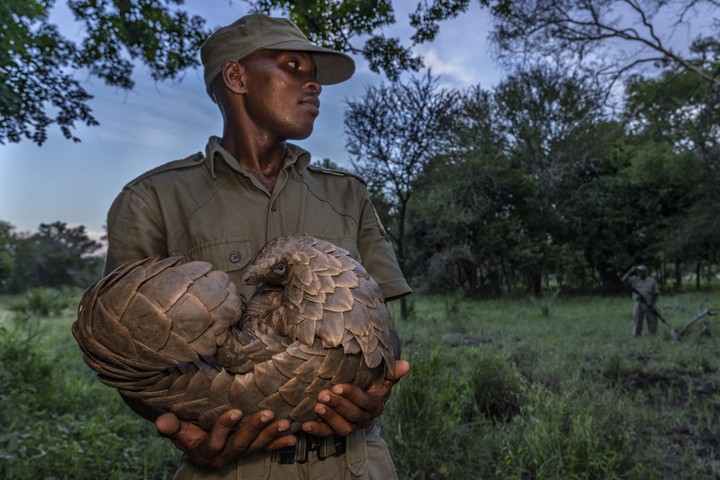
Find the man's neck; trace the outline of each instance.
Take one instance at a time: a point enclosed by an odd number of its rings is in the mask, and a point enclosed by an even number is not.
[[[284,142],[267,143],[255,141],[239,141],[232,137],[228,140],[225,135],[220,143],[223,148],[236,159],[239,165],[246,171],[254,175],[263,186],[271,193],[285,162],[287,144]]]

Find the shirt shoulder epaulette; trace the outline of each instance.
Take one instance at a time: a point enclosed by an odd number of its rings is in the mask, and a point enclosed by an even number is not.
[[[308,165],[307,169],[314,173],[317,173],[342,177],[349,177],[354,178],[360,181],[364,185],[368,185],[365,179],[359,175],[344,170],[340,170],[330,169],[322,167],[315,165]]]
[[[183,159],[171,161],[147,171],[134,179],[128,183],[128,186],[138,183],[145,179],[164,172],[199,166],[203,164],[205,157],[200,151]]]

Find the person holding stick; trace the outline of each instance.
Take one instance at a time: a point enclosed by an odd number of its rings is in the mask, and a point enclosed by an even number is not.
[[[643,320],[647,321],[648,331],[650,335],[656,335],[658,318],[656,306],[657,299],[660,293],[657,283],[654,278],[649,276],[647,268],[643,265],[638,265],[630,268],[622,278],[623,283],[630,285],[632,289],[632,294],[634,302],[633,314],[632,318],[633,322],[632,332],[633,336],[640,336],[643,328]]]

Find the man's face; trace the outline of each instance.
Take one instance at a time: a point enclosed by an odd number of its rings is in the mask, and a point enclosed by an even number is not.
[[[638,275],[643,279],[647,277],[647,271],[643,269],[639,269],[641,270],[638,270]]]
[[[322,88],[316,79],[316,66],[312,56],[304,52],[264,50],[251,55],[240,62],[245,68],[246,102],[248,114],[259,130],[282,139],[305,139],[312,133],[315,120],[319,114],[319,98]]]

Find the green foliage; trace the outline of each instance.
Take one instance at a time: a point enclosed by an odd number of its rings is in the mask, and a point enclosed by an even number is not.
[[[65,138],[80,141],[73,132],[77,121],[89,126],[99,125],[88,103],[92,97],[73,74],[80,68],[112,85],[127,89],[132,88],[133,60],[139,60],[148,66],[154,79],[176,78],[185,69],[198,63],[196,54],[207,33],[203,29],[204,19],[170,7],[181,4],[184,0],[140,1],[108,0],[92,1],[68,0],[67,5],[80,23],[84,36],[79,44],[61,35],[56,25],[49,22],[49,12],[55,2],[48,0],[5,0],[0,7],[0,77],[4,78],[0,86],[0,144],[28,139],[40,145],[46,141],[48,125],[57,124]]]
[[[44,319],[34,317],[26,321],[39,323],[30,335],[27,329],[9,328],[0,322],[0,363],[4,366],[0,371],[0,424],[4,425],[0,437],[0,477],[17,480],[33,480],[38,478],[95,479],[99,478],[118,479],[170,479],[180,457],[168,442],[158,436],[152,424],[140,419],[125,406],[117,393],[99,383],[81,360],[81,353],[70,336],[68,319],[51,327]]]
[[[0,220],[0,291],[10,278],[14,268],[14,257],[10,246],[11,238],[11,231],[15,228],[8,222]]]
[[[380,420],[383,436],[390,447],[391,452],[405,452],[393,457],[401,478],[434,478],[442,471],[451,478],[471,478],[467,463],[470,453],[474,451],[474,442],[468,442],[468,438],[480,440],[485,434],[481,427],[486,424],[476,413],[473,403],[473,396],[468,384],[461,379],[469,366],[456,356],[446,355],[439,348],[424,354],[415,351],[408,358],[412,366],[410,375],[394,388],[388,408]],[[482,456],[486,459],[493,449],[486,445],[488,451]]]
[[[0,291],[17,293],[31,288],[73,286],[84,288],[98,280],[101,276],[104,262],[103,258],[92,255],[103,246],[87,236],[84,226],[69,227],[63,222],[56,222],[49,224],[41,224],[38,232],[31,235],[19,234],[10,229],[7,239],[8,250],[12,258],[12,271],[6,282],[0,285]]]
[[[669,220],[671,229],[661,236],[669,256],[690,258],[694,260],[714,261],[720,246],[720,228],[715,221],[715,206],[720,199],[720,139],[716,133],[720,120],[720,90],[688,72],[679,73],[668,68],[659,79],[636,78],[628,87],[628,114],[636,118],[630,123],[637,137],[645,140],[632,165],[640,182],[649,185],[662,196],[677,204],[677,209],[662,212]]]
[[[74,301],[77,297],[77,290],[67,287],[62,289],[46,288],[37,288],[31,289],[25,292],[9,305],[9,309],[16,314],[16,318],[23,319],[41,316],[45,317],[52,316],[58,316],[76,308],[78,303]]]
[[[185,69],[197,65],[197,50],[208,33],[204,28],[205,20],[189,14],[181,8],[185,0],[66,0],[85,36],[77,43],[61,35],[56,25],[49,22],[49,12],[56,2],[49,0],[5,0],[0,8],[0,74],[5,81],[0,86],[0,143],[17,142],[27,138],[40,145],[46,140],[48,125],[57,124],[65,138],[80,141],[73,132],[76,122],[97,125],[88,103],[92,96],[72,73],[80,68],[114,86],[129,89],[134,85],[132,78],[135,61],[149,66],[153,80],[176,79]],[[593,72],[608,93],[619,78],[638,64],[647,65],[647,59],[628,64],[626,58],[606,54],[588,55],[596,49],[607,49],[609,42],[620,40],[624,46],[636,44],[650,50],[651,57],[663,59],[658,65],[676,65],[692,72],[697,78],[717,84],[711,73],[717,68],[717,41],[713,36],[700,37],[693,42],[692,54],[687,56],[670,49],[653,34],[655,17],[667,5],[637,5],[631,10],[630,27],[620,25],[614,14],[617,2],[590,2],[580,5],[566,2],[542,3],[480,0],[479,4],[493,16],[495,27],[490,36],[506,64],[546,63],[548,58],[576,62],[592,58],[581,66]],[[413,53],[413,46],[434,40],[443,22],[467,12],[471,3],[467,0],[418,1],[409,23],[415,30],[408,45],[393,37],[386,37],[382,31],[396,23],[391,0],[300,0],[247,0],[253,10],[288,14],[313,41],[351,53],[362,53],[373,72],[383,71],[390,80],[397,81],[405,70],[418,71],[423,65],[423,59]],[[627,34],[634,21],[647,26],[647,31],[632,29],[633,36]],[[698,2],[714,9],[713,2]],[[693,8],[680,8],[687,13]]]
[[[387,202],[380,211],[391,215],[389,235],[395,243],[397,257],[401,268],[408,275],[412,273],[412,264],[406,261],[406,229],[408,204],[413,194],[413,184],[430,160],[445,148],[450,148],[450,137],[448,127],[454,115],[458,98],[457,92],[440,89],[437,78],[428,73],[420,78],[414,78],[406,82],[396,82],[368,88],[363,99],[348,101],[348,111],[345,117],[345,130],[348,136],[347,148],[355,171],[365,178],[370,190]]]
[[[524,382],[519,373],[504,359],[495,355],[489,355],[481,349],[474,349],[469,352],[469,359],[471,370],[467,380],[472,396],[473,404],[481,414],[495,421],[505,421],[509,420],[520,412],[523,403],[524,391]]]
[[[547,67],[515,72],[490,92],[474,88],[462,94],[451,128],[452,147],[438,151],[412,182],[406,206],[390,195],[389,211],[406,209],[408,240],[402,249],[413,283],[427,292],[446,293],[460,289],[469,297],[494,297],[522,289],[539,299],[556,282],[559,289],[621,291],[620,273],[635,263],[649,264],[663,285],[662,270],[674,262],[676,284],[680,283],[682,270],[699,262],[717,264],[720,245],[714,206],[720,201],[717,128],[717,95],[690,73],[678,78],[668,73],[661,81],[636,80],[631,89],[631,107],[625,124],[604,115],[600,93],[586,78]],[[384,150],[362,156],[381,166]]]
[[[650,474],[645,465],[634,458],[634,446],[639,439],[632,423],[628,423],[626,406],[608,394],[600,401],[587,398],[587,393],[573,391],[558,395],[540,388],[534,388],[529,393],[530,400],[521,413],[514,418],[503,446],[504,458],[496,467],[496,473],[500,478],[569,479],[647,479],[656,478],[656,473]]]

